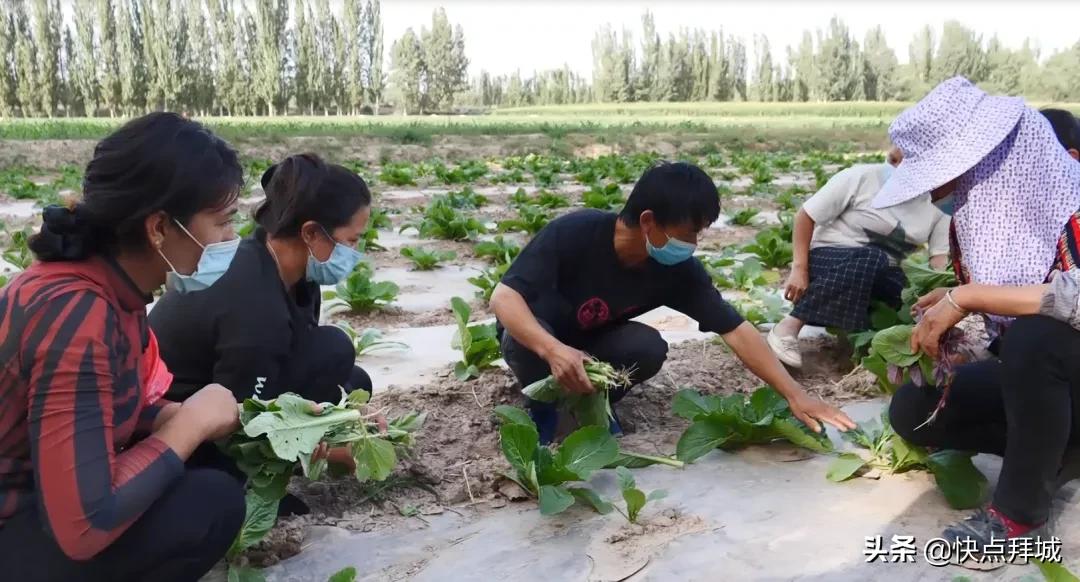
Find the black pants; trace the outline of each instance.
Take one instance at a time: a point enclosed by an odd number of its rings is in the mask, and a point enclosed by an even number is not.
[[[631,385],[639,384],[656,375],[666,359],[668,346],[656,329],[642,323],[629,321],[571,337],[557,337],[561,341],[617,368],[631,370]],[[542,379],[552,373],[546,361],[517,342],[509,333],[504,331],[501,340],[501,349],[504,360],[523,387]],[[611,391],[610,397],[613,402],[620,400],[631,387]],[[528,401],[529,408],[554,408],[556,404]],[[543,320],[537,320],[551,334],[553,327]]]
[[[1074,431],[1073,426],[1080,426],[1080,332],[1065,323],[1042,316],[1031,316],[1015,320],[1002,341],[1000,360],[990,360],[958,367],[948,401],[934,423],[915,430],[929,415],[937,403],[940,392],[936,389],[908,384],[900,388],[894,396],[889,409],[891,423],[898,434],[915,445],[981,452],[1003,456],[1002,470],[992,504],[1008,517],[1023,524],[1038,525],[1047,521],[1066,449],[1080,445],[1080,431]]]
[[[370,393],[372,389],[372,380],[364,370],[355,364],[356,355],[354,347],[345,332],[336,326],[316,326],[306,333],[297,344],[299,349],[290,357],[289,368],[284,376],[291,379],[291,390],[310,400],[336,403],[340,400],[342,387],[347,392],[358,389],[364,390]]]
[[[86,561],[75,561],[65,555],[50,535],[36,509],[25,511],[0,526],[0,579],[22,582],[73,582],[90,581],[113,582],[196,582],[223,557],[239,531],[245,516],[244,490],[234,479],[222,472],[208,469],[189,469],[128,529],[101,553]]]

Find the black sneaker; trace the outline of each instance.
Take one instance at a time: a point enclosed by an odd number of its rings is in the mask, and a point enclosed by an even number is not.
[[[954,525],[948,527],[943,531],[942,538],[949,542],[954,549],[958,548],[957,555],[952,556],[953,562],[968,569],[985,571],[997,569],[1008,564],[1009,550],[1008,539],[1027,537],[1033,537],[1038,528],[1025,528],[1022,532],[1014,529],[1020,525],[1015,524],[1012,532],[1005,518],[992,508],[978,510],[975,514]],[[1025,560],[1015,560],[1010,563],[1023,563]],[[992,546],[994,551],[988,551]]]

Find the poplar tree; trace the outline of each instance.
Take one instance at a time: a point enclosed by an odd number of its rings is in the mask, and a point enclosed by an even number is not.
[[[37,51],[32,34],[28,11],[24,0],[13,0],[14,29],[15,39],[15,61],[14,68],[16,79],[16,94],[22,116],[31,116],[38,115],[40,110]]]
[[[70,64],[71,77],[76,90],[76,95],[81,104],[85,115],[94,116],[97,110],[100,85],[97,76],[97,62],[95,44],[95,0],[75,0],[73,17],[75,26],[77,40],[75,53]]]
[[[373,114],[378,115],[385,87],[384,60],[383,56],[384,44],[384,37],[380,11],[380,0],[368,0],[364,12],[364,28],[366,32],[363,57],[364,73],[363,84],[367,92],[367,99],[372,105]]]
[[[286,0],[256,0],[256,29],[257,41],[255,47],[255,63],[253,64],[254,90],[264,105],[268,114],[274,117],[279,107],[284,108],[282,73],[284,67],[285,45],[285,25],[288,15]]]
[[[342,27],[342,37],[345,44],[345,63],[343,72],[349,113],[355,115],[363,104],[364,97],[363,72],[364,37],[361,0],[345,0]]]
[[[424,67],[423,50],[420,41],[412,29],[408,28],[402,36],[394,44],[392,48],[391,80],[398,100],[397,104],[406,116],[411,112],[421,112],[421,83],[424,76]]]
[[[121,88],[121,102],[123,111],[129,116],[145,110],[146,104],[147,78],[146,64],[144,59],[142,29],[142,10],[137,0],[118,0],[117,25],[117,57]]]
[[[10,8],[10,4],[3,1],[0,5],[0,117],[7,117],[14,116],[17,106],[15,68],[15,37],[14,16]]]
[[[97,0],[96,7],[98,48],[97,57],[97,67],[100,86],[99,92],[102,106],[109,110],[110,116],[116,116],[122,99],[122,91],[117,56],[116,17],[112,0]]]
[[[55,0],[55,4],[47,0],[34,0],[33,21],[33,41],[36,48],[37,70],[37,96],[40,110],[49,118],[56,114],[61,91],[60,66],[59,61],[62,49],[62,41],[59,28],[60,14],[59,3]]]

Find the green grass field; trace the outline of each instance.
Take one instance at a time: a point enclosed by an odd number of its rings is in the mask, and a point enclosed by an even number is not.
[[[232,117],[208,117],[200,119],[222,136],[231,139],[309,136],[376,137],[403,143],[427,143],[433,136],[448,135],[468,136],[542,134],[557,137],[573,134],[598,135],[644,135],[658,133],[713,133],[735,137],[747,137],[747,128],[766,137],[798,135],[825,137],[828,129],[839,134],[868,135],[884,131],[895,116],[910,103],[853,102],[849,103],[656,103],[600,104],[512,108],[481,115],[375,116],[353,117],[348,116]],[[0,123],[0,139],[30,140],[47,139],[99,139],[122,123],[122,119],[100,118],[57,118],[53,119],[8,119]],[[1064,108],[1080,114],[1080,104],[1066,104]]]

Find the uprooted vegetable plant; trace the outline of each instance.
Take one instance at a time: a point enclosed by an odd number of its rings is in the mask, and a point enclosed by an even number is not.
[[[359,390],[343,396],[339,403],[316,403],[291,393],[285,393],[272,400],[246,399],[240,408],[241,429],[220,445],[236,462],[238,467],[247,477],[247,512],[244,524],[228,555],[232,562],[245,550],[263,538],[275,522],[278,502],[284,496],[290,479],[299,467],[306,478],[316,480],[327,470],[327,459],[314,459],[313,454],[322,442],[331,447],[347,446],[356,465],[354,477],[361,482],[386,480],[397,464],[399,453],[406,454],[413,443],[413,435],[423,424],[426,414],[413,412],[390,420],[384,433],[379,430],[375,421],[376,414],[365,411],[369,393]]]
[[[691,426],[682,434],[677,444],[676,457],[685,462],[692,462],[716,448],[728,450],[751,444],[763,444],[778,440],[786,440],[801,447],[820,453],[830,452],[833,446],[824,433],[814,433],[793,416],[785,399],[771,387],[760,387],[750,395],[739,393],[726,396],[704,395],[692,389],[682,389],[676,395],[673,402],[673,410],[675,414],[692,422]]]
[[[561,402],[572,411],[581,426],[594,425],[609,427],[609,420],[613,417],[610,401],[610,390],[627,387],[630,383],[630,377],[627,371],[616,370],[611,364],[595,360],[588,360],[584,364],[586,374],[595,391],[584,395],[567,392],[553,376],[549,376],[525,387],[522,391],[527,397],[540,402]]]
[[[892,394],[900,385],[909,380],[918,385],[936,386],[943,389],[947,388],[951,382],[957,357],[971,348],[961,330],[954,327],[943,334],[940,341],[940,356],[935,359],[924,353],[914,350],[911,345],[911,335],[915,326],[909,325],[897,325],[881,331],[876,334],[871,342],[868,356],[863,359],[862,366],[873,373],[878,377],[880,387],[887,393]]]
[[[968,509],[976,507],[984,500],[988,491],[987,479],[972,463],[973,453],[950,450],[943,450],[930,453],[921,447],[908,443],[893,431],[885,410],[879,420],[860,424],[858,428],[841,434],[844,439],[862,449],[858,452],[841,452],[828,469],[827,477],[830,481],[839,482],[875,472],[893,474],[914,470],[926,470],[932,473],[938,486],[949,505],[955,509]]]

